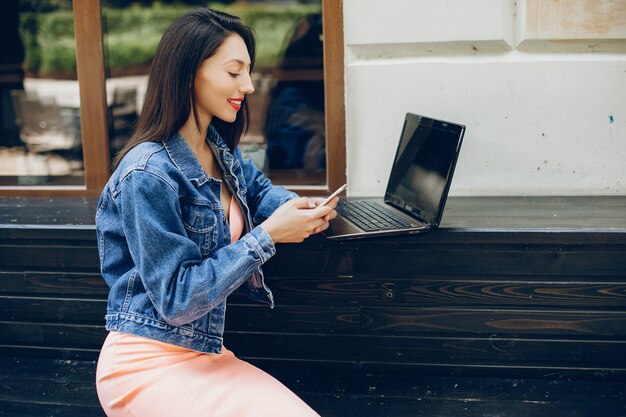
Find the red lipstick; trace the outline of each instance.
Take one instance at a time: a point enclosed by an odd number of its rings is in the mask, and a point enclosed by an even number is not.
[[[240,110],[244,98],[230,98],[232,99],[228,99],[229,104],[237,111]]]

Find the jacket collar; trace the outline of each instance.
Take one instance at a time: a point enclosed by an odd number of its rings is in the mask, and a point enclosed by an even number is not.
[[[207,134],[207,141],[214,143],[219,148],[222,150],[229,151],[229,149],[225,141],[224,140],[214,127],[213,125],[209,125],[209,126]]]
[[[178,169],[191,181],[195,182],[199,185],[206,183],[210,178],[205,172],[197,158],[183,137],[178,132],[166,140],[162,142],[169,156]],[[226,143],[214,127],[210,125],[207,134],[206,140],[221,163],[232,163],[232,158],[224,157],[230,153]]]

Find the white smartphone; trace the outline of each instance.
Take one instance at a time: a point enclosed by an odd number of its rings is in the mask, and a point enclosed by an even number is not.
[[[318,207],[323,206],[327,204],[336,196],[347,188],[347,184],[345,184],[341,186],[334,192],[329,196],[321,203],[318,206]]]

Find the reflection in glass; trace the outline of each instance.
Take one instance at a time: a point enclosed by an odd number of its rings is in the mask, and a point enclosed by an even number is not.
[[[245,23],[254,28],[257,42],[256,63],[252,76],[256,91],[248,97],[250,113],[250,126],[240,145],[243,152],[277,184],[317,185],[326,183],[324,98],[321,0],[305,1],[292,0],[276,2],[249,1],[245,2],[211,2],[210,7],[241,17]],[[111,159],[119,151],[130,137],[142,106],[151,60],[163,32],[176,17],[195,7],[206,6],[206,2],[191,0],[180,1],[173,5],[163,2],[141,1],[141,6],[126,0],[103,0],[105,55],[108,76],[106,83]]]
[[[265,128],[269,168],[275,170],[301,168],[312,170],[325,167],[324,87],[322,73],[323,69],[322,24],[321,14],[310,14],[300,20],[294,30],[276,74],[276,84],[271,92]]]
[[[0,50],[0,185],[10,186],[25,185],[80,185],[84,183],[80,126],[80,100],[76,76],[75,43],[71,2],[29,1],[10,0],[0,3],[0,24],[3,28],[3,46]]]

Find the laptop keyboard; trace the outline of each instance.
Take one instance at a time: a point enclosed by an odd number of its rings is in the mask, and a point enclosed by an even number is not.
[[[339,203],[336,209],[339,214],[365,231],[387,230],[394,229],[412,227],[413,225],[395,214],[376,202],[364,200],[348,201],[343,201]]]

